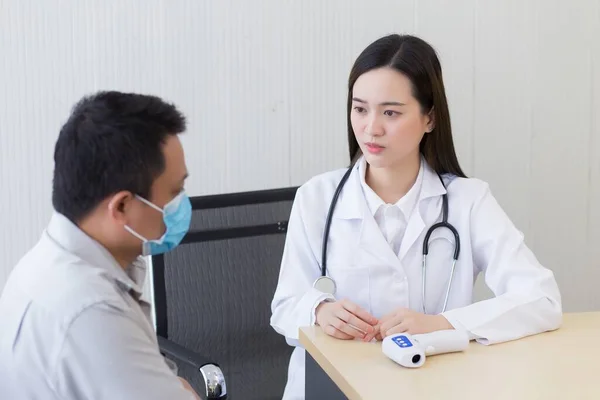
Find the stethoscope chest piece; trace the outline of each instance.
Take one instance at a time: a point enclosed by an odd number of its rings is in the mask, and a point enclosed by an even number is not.
[[[335,281],[331,278],[327,276],[322,276],[315,280],[315,281],[313,285],[314,288],[324,293],[334,295],[336,291],[336,286]]]

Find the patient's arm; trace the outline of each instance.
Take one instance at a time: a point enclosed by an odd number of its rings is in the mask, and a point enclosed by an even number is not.
[[[181,378],[179,378],[181,381],[185,389],[189,391],[195,396],[196,400],[202,400],[199,396],[191,386],[185,379]]]

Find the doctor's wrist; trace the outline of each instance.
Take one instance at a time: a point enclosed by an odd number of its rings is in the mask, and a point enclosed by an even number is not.
[[[333,302],[332,300],[327,298],[327,299],[322,300],[316,307],[314,313],[314,317],[315,317],[314,321],[315,325],[319,326],[318,319],[318,317],[319,313],[325,304]]]
[[[439,314],[435,316],[437,318],[438,330],[448,330],[455,329],[453,325],[441,314]]]

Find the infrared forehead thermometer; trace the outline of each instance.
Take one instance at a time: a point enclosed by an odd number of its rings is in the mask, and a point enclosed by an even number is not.
[[[382,350],[385,355],[392,360],[402,366],[410,368],[417,368],[424,364],[426,356],[447,353],[463,351],[467,349],[470,340],[467,332],[460,330],[443,330],[424,334],[413,335],[405,334],[397,334],[386,337],[383,341],[382,346]]]

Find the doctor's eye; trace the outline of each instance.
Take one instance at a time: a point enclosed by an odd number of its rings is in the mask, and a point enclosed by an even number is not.
[[[360,114],[365,112],[366,111],[364,107],[356,106],[354,108],[355,112],[359,113]]]
[[[396,111],[392,110],[386,110],[385,112],[384,110],[384,115],[392,117],[393,116],[400,115],[400,113]]]

